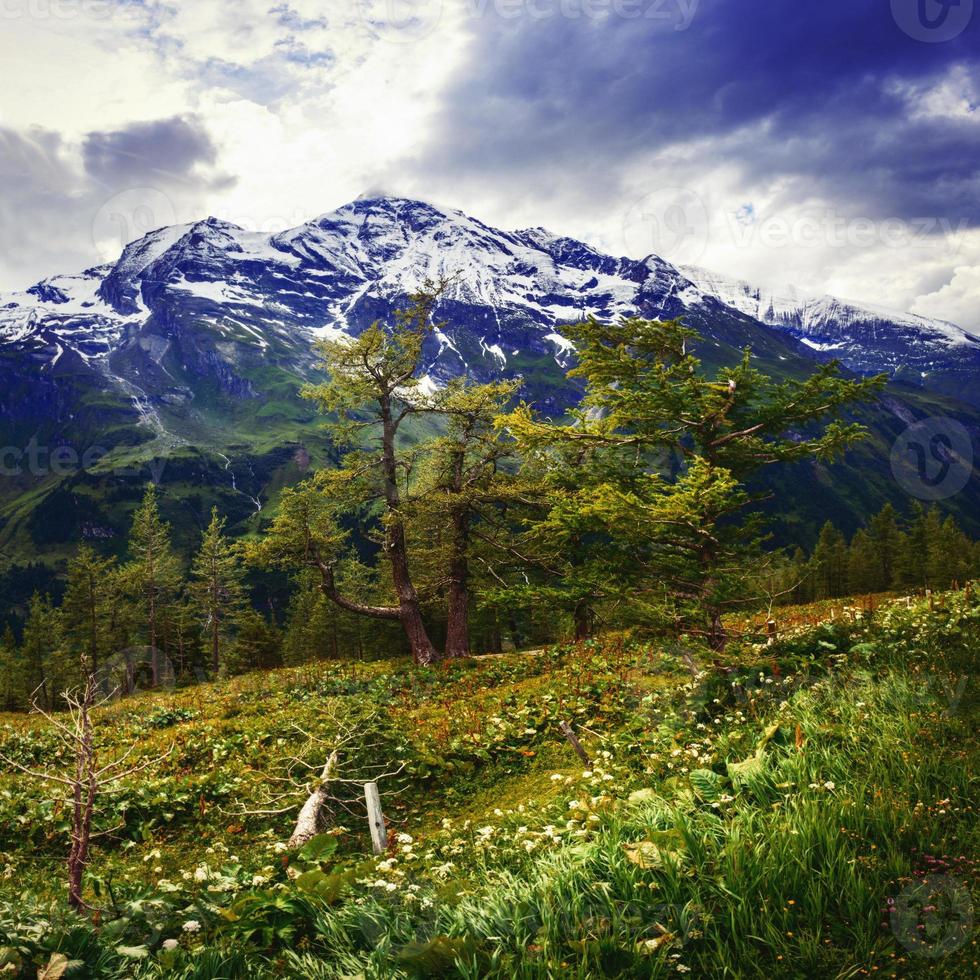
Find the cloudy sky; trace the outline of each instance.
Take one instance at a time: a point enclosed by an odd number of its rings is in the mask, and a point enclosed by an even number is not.
[[[50,273],[71,271],[114,258],[123,243],[154,227],[213,214],[267,232],[290,227],[366,193],[385,192],[450,205],[507,229],[539,225],[636,258],[652,253],[766,283],[782,282],[980,327],[980,19],[970,0],[449,0],[0,0],[0,288],[21,288]]]

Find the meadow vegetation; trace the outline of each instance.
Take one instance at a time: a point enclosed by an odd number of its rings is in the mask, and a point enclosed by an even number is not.
[[[140,757],[173,754],[108,798],[99,820],[118,830],[98,843],[89,878],[84,920],[66,910],[61,892],[67,815],[46,792],[8,769],[3,781],[3,964],[11,976],[199,977],[488,976],[972,976],[977,972],[973,917],[978,836],[975,672],[980,602],[969,590],[932,600],[887,602],[874,613],[843,607],[823,622],[788,627],[775,643],[744,643],[720,656],[697,644],[663,644],[617,635],[525,654],[455,661],[419,670],[400,662],[332,662],[122,700],[99,711],[97,730],[109,754],[137,741]],[[390,828],[388,853],[373,857],[357,786],[337,794],[324,832],[296,854],[285,847],[296,810],[265,814],[271,782],[312,751],[315,759],[352,727],[362,735],[341,754],[341,771],[355,779],[380,762],[397,773],[380,783]],[[56,763],[53,734],[29,718],[6,717],[1,751],[34,768]],[[573,723],[592,759],[586,770],[556,728],[561,719]]]

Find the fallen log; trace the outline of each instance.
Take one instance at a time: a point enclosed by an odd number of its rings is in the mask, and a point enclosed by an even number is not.
[[[311,794],[301,809],[292,835],[287,845],[292,849],[301,847],[323,831],[323,811],[329,798],[328,789],[330,781],[337,763],[337,753],[333,752],[325,764],[316,788]]]

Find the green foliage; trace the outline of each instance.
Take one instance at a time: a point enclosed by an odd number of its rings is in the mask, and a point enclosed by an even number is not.
[[[951,515],[944,518],[937,506],[926,509],[917,504],[909,521],[903,522],[889,504],[863,528],[859,529],[850,541],[829,522],[825,524],[810,559],[801,550],[782,566],[781,584],[785,587],[769,590],[793,601],[800,602],[907,589],[939,591],[962,584],[980,575],[980,547],[963,533]]]
[[[862,438],[864,429],[836,417],[845,406],[874,396],[884,379],[856,380],[841,376],[833,363],[804,380],[775,381],[757,371],[747,350],[740,364],[707,378],[689,348],[696,335],[679,323],[632,319],[613,325],[591,320],[570,330],[580,361],[571,374],[586,380],[586,395],[570,422],[558,425],[538,419],[526,405],[500,423],[515,435],[525,456],[543,456],[554,489],[549,516],[531,530],[530,539],[547,553],[579,618],[585,605],[628,610],[636,622],[701,635],[717,648],[724,645],[723,613],[758,596],[747,595],[751,572],[761,563],[763,537],[757,507],[761,499],[745,485],[761,468],[783,463],[833,459]]]
[[[190,595],[196,605],[202,632],[206,638],[211,657],[211,669],[216,675],[220,668],[222,649],[243,610],[245,602],[243,582],[244,572],[240,558],[240,549],[225,537],[225,522],[213,508],[210,523],[203,536],[202,542],[191,569]]]
[[[394,664],[330,663],[112,705],[98,730],[119,751],[140,731],[139,756],[178,736],[178,753],[158,776],[125,786],[106,824],[125,816],[127,831],[98,845],[90,901],[103,909],[96,930],[50,905],[51,875],[42,863],[58,852],[59,816],[40,794],[9,793],[11,774],[0,781],[0,826],[13,827],[1,844],[12,872],[0,885],[10,910],[0,913],[0,942],[16,976],[31,976],[61,956],[91,977],[210,976],[670,976],[683,964],[695,975],[833,976],[852,967],[911,975],[935,965],[902,941],[888,901],[908,898],[912,916],[932,902],[929,873],[964,882],[969,901],[979,841],[974,811],[976,691],[959,680],[975,674],[980,638],[980,601],[961,592],[923,603],[886,605],[872,620],[855,609],[825,625],[795,629],[770,646],[741,646],[726,663],[689,672],[685,656],[702,665],[717,657],[706,650],[598,640],[530,656],[459,662],[406,674]],[[367,758],[405,761],[406,769],[381,793],[398,830],[388,856],[372,859],[363,815],[337,809],[326,831],[284,862],[275,843],[288,834],[290,815],[233,818],[236,803],[255,806],[283,761],[303,750],[295,725],[329,742],[358,718],[369,718]],[[42,730],[17,718],[0,736],[6,753],[28,761],[50,751]],[[971,976],[973,947],[959,942],[938,962],[945,977]],[[556,730],[559,719],[572,719],[595,762],[585,771]],[[957,928],[959,906],[948,907],[948,925],[923,934],[926,948]]]

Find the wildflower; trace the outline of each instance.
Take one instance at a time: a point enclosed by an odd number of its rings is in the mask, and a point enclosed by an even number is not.
[[[163,941],[162,946],[164,950],[169,952],[177,949],[179,945],[178,940],[173,938],[169,938]]]
[[[201,929],[201,924],[196,920],[187,920],[182,927],[183,931],[190,933],[198,933]]]
[[[196,882],[204,882],[208,880],[209,876],[209,869],[205,866],[200,866],[194,870],[193,877]]]
[[[834,782],[829,780],[824,783],[824,788],[829,791],[833,791],[836,787]]]

